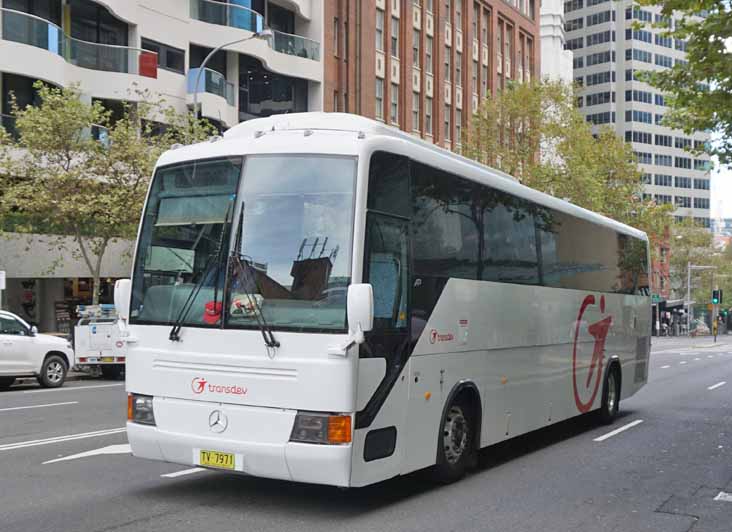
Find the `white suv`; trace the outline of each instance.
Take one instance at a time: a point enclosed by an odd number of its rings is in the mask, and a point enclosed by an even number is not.
[[[19,317],[7,311],[0,311],[0,389],[7,388],[19,377],[34,376],[43,387],[59,387],[63,385],[68,369],[73,366],[75,362],[73,350],[70,343],[65,339],[38,333],[35,326],[31,326]]]

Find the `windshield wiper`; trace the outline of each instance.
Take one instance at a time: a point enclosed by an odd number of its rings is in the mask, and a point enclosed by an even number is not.
[[[260,295],[262,291],[256,277],[256,273],[250,261],[240,252],[243,235],[243,222],[245,205],[243,201],[234,245],[230,258],[232,266],[230,273],[236,265],[242,273],[246,272],[244,282],[246,286],[253,286]],[[261,333],[267,349],[280,348],[280,342],[276,340],[270,327],[265,318],[262,307],[257,299],[256,295],[251,294],[251,290],[247,289],[245,295]]]
[[[225,255],[224,248],[224,243],[227,225],[231,221],[230,218],[233,202],[234,201],[230,201],[224,218],[224,221],[215,252],[209,255],[204,269],[201,276],[191,291],[180,311],[170,331],[169,336],[169,341],[180,341],[180,331],[184,322],[191,310],[197,296],[211,272],[215,271],[216,275],[214,279],[214,295],[213,306],[214,314],[216,311],[216,305],[218,298],[218,278],[222,269]],[[217,259],[214,263],[214,258]]]

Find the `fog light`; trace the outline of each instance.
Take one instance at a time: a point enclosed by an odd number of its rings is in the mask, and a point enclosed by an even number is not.
[[[291,435],[290,441],[307,443],[328,444],[343,444],[350,443],[352,438],[351,423],[351,415],[333,415],[325,413],[298,412],[295,421]]]
[[[156,426],[153,409],[153,397],[151,396],[135,394],[128,394],[128,420],[136,423]]]

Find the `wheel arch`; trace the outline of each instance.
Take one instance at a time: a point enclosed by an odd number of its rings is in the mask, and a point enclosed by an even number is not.
[[[66,363],[67,371],[71,369],[70,364],[68,357],[65,353],[61,351],[51,350],[45,354],[42,364],[44,364],[49,357],[54,356],[59,356]]]
[[[446,400],[443,405],[439,428],[437,429],[442,430],[442,426],[449,407],[457,398],[465,398],[469,405],[473,410],[475,426],[475,432],[473,436],[473,446],[475,450],[480,449],[480,439],[482,420],[482,403],[480,393],[476,384],[472,380],[465,379],[457,382],[453,387],[448,395]],[[440,440],[438,436],[436,447],[436,462],[439,458],[440,454]]]

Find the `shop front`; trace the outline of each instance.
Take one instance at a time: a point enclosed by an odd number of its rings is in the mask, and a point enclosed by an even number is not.
[[[91,303],[93,295],[90,273],[78,246],[72,238],[43,235],[33,235],[3,232],[0,236],[0,271],[6,271],[6,288],[2,293],[0,307],[17,314],[27,321],[37,325],[41,332],[69,334],[77,318],[75,311],[77,305]],[[129,277],[131,269],[132,241],[119,240],[110,243],[101,265],[99,293],[99,303],[112,303],[114,282],[117,278]]]

